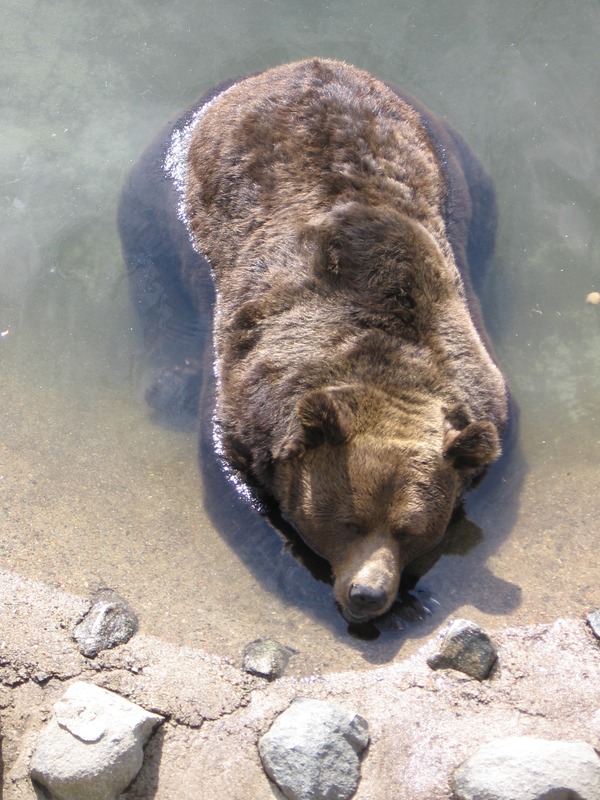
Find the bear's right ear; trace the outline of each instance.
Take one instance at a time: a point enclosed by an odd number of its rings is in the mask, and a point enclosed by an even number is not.
[[[453,462],[454,466],[458,469],[470,469],[488,467],[500,454],[500,442],[496,427],[489,421],[477,421],[469,424],[460,431],[453,431],[447,434],[444,453],[445,457]]]
[[[294,415],[286,435],[273,455],[275,459],[299,456],[308,449],[315,447],[326,442],[333,445],[341,444],[349,439],[354,430],[355,412],[355,400],[354,393],[350,387],[313,390],[304,395],[295,407]]]

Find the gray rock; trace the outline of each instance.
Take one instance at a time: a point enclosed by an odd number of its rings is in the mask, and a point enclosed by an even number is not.
[[[485,679],[489,674],[497,658],[497,652],[487,633],[474,623],[466,620],[459,619],[452,622],[442,635],[442,643],[439,652],[427,659],[428,665],[433,669],[455,669],[479,680]]]
[[[348,800],[355,793],[360,775],[359,756],[369,742],[367,722],[360,716],[329,702],[307,699],[298,699],[274,721],[270,729],[259,741],[259,753],[266,773],[278,786],[288,800]]]
[[[550,741],[528,737],[509,737],[492,741],[484,745],[455,771],[451,785],[458,800],[558,800],[600,800],[600,760],[594,749],[589,744],[582,742]]]
[[[299,652],[271,639],[259,639],[247,644],[244,649],[242,668],[247,672],[271,680],[281,676],[285,671],[290,657]]]
[[[146,711],[116,694],[91,684],[76,682],[71,685],[61,699],[54,705],[52,718],[37,740],[30,767],[30,777],[44,786],[56,800],[114,800],[131,782],[140,770],[143,760],[143,747],[155,727],[162,722],[162,717]]]
[[[586,621],[596,637],[596,638],[600,639],[600,610],[596,610],[598,611],[593,612],[588,616]]]
[[[137,618],[125,600],[111,589],[102,589],[95,594],[92,605],[87,613],[74,629],[73,634],[78,643],[80,652],[87,657],[93,658],[102,650],[110,649],[129,640],[137,630],[138,624]]]

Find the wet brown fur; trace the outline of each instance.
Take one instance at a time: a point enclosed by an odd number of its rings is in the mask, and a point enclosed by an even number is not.
[[[506,419],[505,383],[473,323],[463,282],[447,234],[447,188],[443,171],[419,114],[388,87],[367,74],[337,61],[312,60],[273,69],[234,85],[209,108],[195,130],[189,152],[187,211],[196,246],[212,263],[217,290],[214,329],[218,374],[216,413],[227,459],[273,497],[310,546],[332,563],[336,599],[348,620],[362,620],[384,612],[393,603],[404,564],[437,543],[470,481],[500,453],[499,437]],[[196,273],[189,271],[182,276],[193,299],[198,294]]]

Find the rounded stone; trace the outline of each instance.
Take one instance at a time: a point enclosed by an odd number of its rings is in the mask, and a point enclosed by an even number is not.
[[[115,800],[127,787],[138,773],[143,762],[143,747],[156,726],[162,721],[162,717],[147,711],[114,693],[85,682],[77,682],[72,684],[53,708],[52,718],[37,740],[30,767],[30,778],[44,786],[55,800]]]
[[[278,786],[288,800],[349,800],[355,793],[360,775],[360,754],[368,744],[368,725],[362,717],[329,702],[306,699],[298,699],[276,719],[270,729],[259,741],[259,753],[266,773]]]
[[[553,800],[600,800],[600,760],[594,749],[584,742],[551,741],[528,737],[509,737],[491,741],[484,745],[455,771],[451,785],[457,800]]]
[[[75,627],[73,635],[79,646],[80,653],[89,658],[94,658],[101,651],[113,648],[128,641],[137,630],[138,624],[137,618],[126,601],[111,589],[101,589],[95,595],[91,607],[83,618]]]
[[[477,625],[471,621],[459,619],[452,622],[442,635],[442,641],[439,652],[428,658],[427,663],[433,669],[454,669],[479,680],[484,680],[489,674],[497,658],[497,652],[488,634]]]
[[[299,651],[283,645],[273,639],[259,639],[251,642],[244,647],[242,667],[248,673],[271,680],[280,677],[284,674],[290,657]]]

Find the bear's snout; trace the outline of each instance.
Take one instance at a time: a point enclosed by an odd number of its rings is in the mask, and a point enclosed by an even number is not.
[[[334,593],[336,601],[345,619],[352,623],[365,622],[385,613],[395,600],[398,591],[401,567],[397,548],[388,543],[383,544],[374,537],[368,537],[363,542],[359,553],[354,554],[357,558],[338,565],[335,570]]]
[[[349,594],[349,605],[352,613],[360,617],[377,615],[386,607],[388,600],[388,596],[385,590],[380,587],[376,587],[364,584],[356,584],[352,583],[350,587]]]

